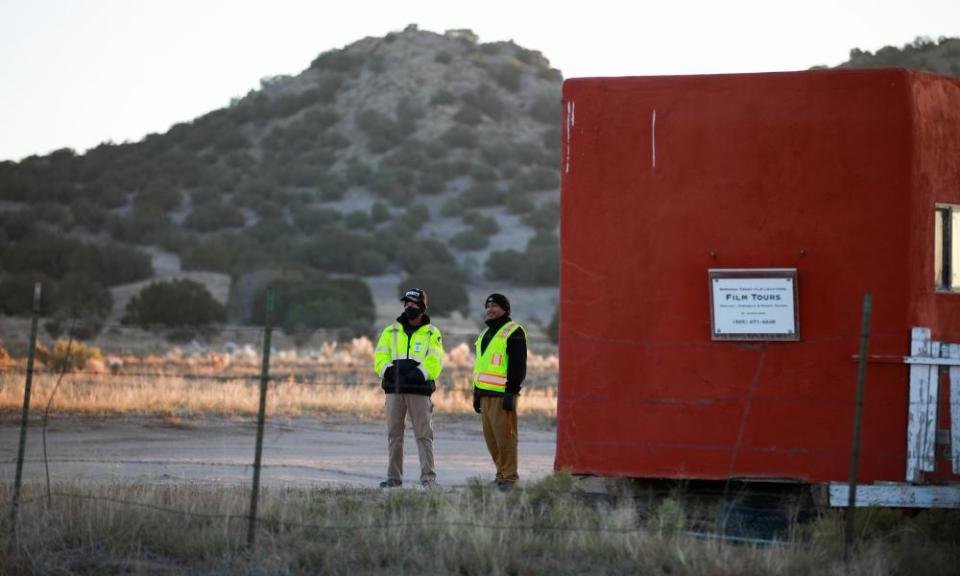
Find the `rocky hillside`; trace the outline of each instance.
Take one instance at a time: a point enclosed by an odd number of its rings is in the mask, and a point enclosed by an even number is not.
[[[561,75],[541,54],[509,42],[483,43],[468,29],[436,34],[411,26],[401,32],[363,39],[341,49],[322,53],[299,75],[264,78],[261,88],[234,100],[229,106],[130,144],[104,144],[81,155],[67,149],[0,165],[0,251],[3,273],[0,300],[4,313],[22,313],[22,303],[10,304],[4,295],[41,276],[51,285],[80,283],[90,291],[152,276],[151,263],[166,269],[221,272],[233,278],[231,320],[245,321],[251,318],[250,296],[279,274],[321,282],[328,277],[394,274],[425,285],[435,283],[441,309],[464,309],[463,284],[486,280],[533,286],[556,286],[558,274],[558,220]],[[128,268],[138,272],[109,279],[97,268]]]

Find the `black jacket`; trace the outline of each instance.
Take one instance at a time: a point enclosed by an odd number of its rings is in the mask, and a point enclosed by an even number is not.
[[[398,393],[407,394],[432,395],[436,389],[436,384],[434,380],[427,380],[419,368],[419,362],[411,359],[402,359],[394,361],[394,367],[387,368],[381,382],[382,389],[388,394]],[[406,318],[402,315],[396,319],[402,326],[408,337],[424,325],[430,324],[430,317],[424,313],[421,326],[411,326]]]
[[[507,364],[507,380],[505,394],[519,395],[526,373],[526,366],[527,350],[525,330],[521,327],[516,330],[508,337],[506,346]],[[485,351],[489,343],[500,328],[512,320],[507,314],[497,319],[485,322],[488,328],[481,342],[481,354]],[[478,396],[504,396],[502,392],[474,388],[474,393]]]

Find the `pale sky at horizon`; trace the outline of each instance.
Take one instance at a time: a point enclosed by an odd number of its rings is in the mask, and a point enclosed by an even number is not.
[[[791,2],[772,0],[678,0],[662,2],[535,2],[488,0],[471,9],[463,2],[430,0],[399,2],[365,0],[331,3],[282,0],[263,2],[237,0],[0,0],[0,160],[15,160],[69,146],[80,153],[105,141],[135,141],[228,104],[231,99],[258,87],[261,77],[302,72],[321,51],[344,46],[367,36],[381,36],[415,23],[423,30],[472,29],[483,42],[510,40],[543,53],[566,77],[756,72],[806,69],[817,64],[832,66],[847,60],[850,48],[874,51],[886,45],[902,46],[918,36],[960,36],[960,0],[811,0]]]

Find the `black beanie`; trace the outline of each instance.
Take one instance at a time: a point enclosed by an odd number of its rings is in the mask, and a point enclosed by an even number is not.
[[[511,310],[510,303],[506,296],[499,293],[494,293],[489,295],[485,301],[485,305],[492,302],[497,304],[500,307],[509,315]]]

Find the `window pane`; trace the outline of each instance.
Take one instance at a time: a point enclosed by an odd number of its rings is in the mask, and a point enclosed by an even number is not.
[[[934,264],[935,276],[935,287],[939,288],[945,285],[943,274],[943,225],[944,211],[938,208],[935,212],[935,223],[934,254],[935,260]]]
[[[951,287],[953,291],[960,291],[960,209],[955,207],[952,211],[951,218]]]

